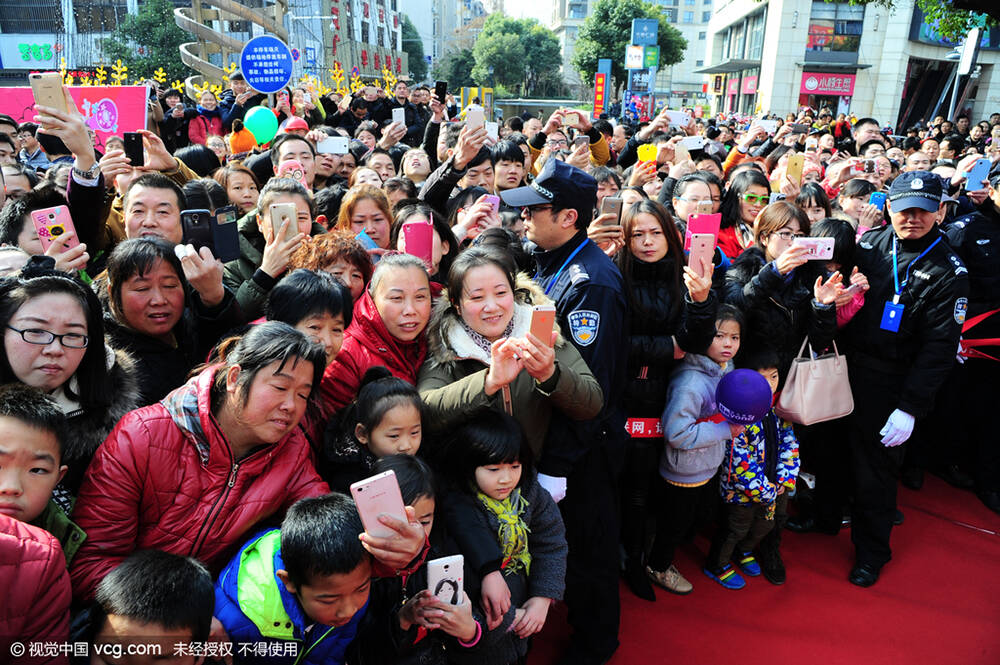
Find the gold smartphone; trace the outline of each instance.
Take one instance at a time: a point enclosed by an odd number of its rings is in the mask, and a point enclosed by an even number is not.
[[[63,90],[63,78],[58,72],[42,72],[29,74],[29,82],[33,92],[35,104],[53,108],[67,114],[69,113]]]

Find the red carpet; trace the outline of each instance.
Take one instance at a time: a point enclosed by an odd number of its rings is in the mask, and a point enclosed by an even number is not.
[[[621,646],[609,665],[626,665],[669,662],[687,665],[746,662],[796,662],[826,665],[996,665],[1000,664],[1000,517],[986,509],[972,493],[955,489],[929,474],[921,492],[899,489],[899,505],[906,522],[893,530],[894,560],[884,568],[878,584],[866,590],[846,582],[854,555],[848,529],[836,537],[786,532],[781,545],[789,582],[777,588],[762,578],[749,578],[745,589],[729,592],[701,573],[701,563],[709,544],[703,536],[677,554],[676,566],[696,587],[689,596],[677,596],[657,588],[657,603],[639,600],[622,585]],[[533,648],[529,665],[553,664],[568,641],[565,606],[557,605]]]

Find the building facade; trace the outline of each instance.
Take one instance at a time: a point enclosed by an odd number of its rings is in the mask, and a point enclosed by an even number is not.
[[[901,0],[891,14],[876,5],[858,6],[814,0],[716,0],[717,6],[708,25],[705,64],[697,72],[709,75],[708,86],[715,111],[751,114],[765,112],[784,114],[805,106],[874,117],[887,126],[906,126],[937,113],[945,113],[956,63],[952,58],[955,44],[942,39],[911,0]],[[1000,107],[1000,30],[985,34],[977,70],[971,79],[964,108],[976,117]]]

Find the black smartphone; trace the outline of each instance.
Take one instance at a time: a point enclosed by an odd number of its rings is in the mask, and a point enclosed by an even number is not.
[[[144,156],[142,138],[141,134],[134,132],[125,132],[123,136],[123,140],[125,155],[130,161],[132,167],[144,166]]]
[[[214,218],[212,222],[212,231],[214,243],[213,253],[216,258],[225,263],[236,260],[240,257],[239,235],[237,226],[238,208],[233,205],[216,209]]]
[[[442,104],[446,103],[446,100],[448,84],[447,81],[435,81],[434,94]]]
[[[215,253],[212,226],[212,213],[206,209],[193,209],[181,211],[181,220],[184,244],[192,244],[197,251],[207,246]]]
[[[792,134],[807,134],[811,129],[808,124],[798,123],[788,123]]]

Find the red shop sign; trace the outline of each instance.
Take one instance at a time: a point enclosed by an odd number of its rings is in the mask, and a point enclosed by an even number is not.
[[[736,95],[739,90],[739,78],[730,78],[727,82],[727,95]]]
[[[821,94],[847,96],[852,95],[856,77],[854,74],[832,73],[804,72],[802,76],[800,94]]]
[[[741,90],[742,94],[751,95],[756,93],[758,77],[756,76],[745,76],[742,81],[742,86]]]

